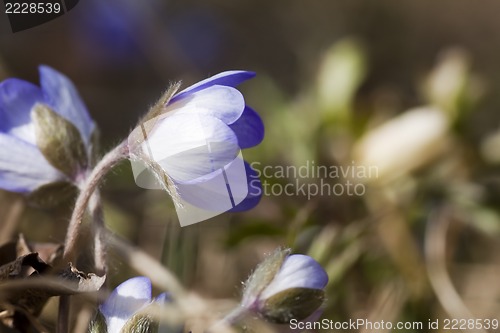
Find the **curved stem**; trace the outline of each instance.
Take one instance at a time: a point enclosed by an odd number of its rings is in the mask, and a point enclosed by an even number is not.
[[[174,300],[178,300],[186,296],[187,292],[173,273],[152,257],[139,248],[135,247],[124,240],[116,236],[110,234],[107,239],[110,246],[116,250],[118,255],[127,261],[127,264],[141,274],[146,275],[151,279],[153,283],[162,289],[168,291]],[[104,229],[104,233],[108,233],[110,232]]]
[[[99,192],[96,190],[103,178],[111,169],[128,156],[128,142],[125,140],[104,156],[94,168],[81,187],[71,218],[68,228],[64,246],[63,263],[73,261],[77,258],[75,257],[82,221],[88,207],[93,219],[95,250],[94,248],[96,271],[99,274],[103,274],[105,270],[105,254],[106,252],[103,239],[104,229],[104,223],[103,214]],[[60,298],[57,328],[57,333],[67,333],[69,330],[69,319],[70,295],[62,295]]]
[[[450,217],[448,211],[444,209],[432,213],[427,222],[425,240],[425,250],[427,270],[430,283],[437,297],[444,309],[450,317],[457,319],[476,319],[473,315],[454,286],[446,267],[446,238],[450,222]],[[484,329],[476,329],[467,331],[471,332],[486,333]]]
[[[69,224],[65,241],[64,252],[64,262],[74,261],[78,238],[83,218],[96,189],[105,175],[116,165],[128,156],[128,144],[126,140],[105,155],[94,168],[81,187],[80,193],[76,201],[74,209]],[[96,193],[92,203],[91,212],[97,220],[95,223],[101,227],[104,223],[102,219],[102,211],[100,210],[99,197]]]
[[[98,275],[104,275],[106,268],[106,249],[104,237],[104,228],[105,230],[104,215],[99,190],[95,190],[89,200],[88,208],[93,221],[92,228],[93,226],[94,248],[94,255],[95,273]]]

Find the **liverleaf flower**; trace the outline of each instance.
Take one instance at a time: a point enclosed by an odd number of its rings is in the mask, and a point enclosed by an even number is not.
[[[11,192],[27,193],[38,192],[43,200],[45,190],[63,187],[68,184],[78,185],[83,179],[91,161],[93,136],[95,131],[95,125],[91,118],[74,85],[66,76],[47,66],[39,66],[40,87],[19,79],[11,78],[0,83],[0,188]]]
[[[139,276],[127,280],[114,289],[114,290],[104,303],[99,306],[99,311],[96,318],[92,323],[89,330],[90,333],[146,333],[161,332],[166,333],[181,332],[181,328],[163,324],[159,326],[158,322],[153,320],[152,316],[148,315],[146,308],[154,303],[161,305],[168,301],[168,295],[164,293],[160,294],[157,298],[152,298],[152,287],[150,279],[143,276]]]
[[[258,203],[262,192],[257,174],[244,159],[240,150],[258,145],[264,137],[264,127],[260,116],[252,109],[246,105],[243,95],[234,87],[253,77],[255,73],[244,71],[228,71],[199,82],[175,94],[175,89],[167,92],[158,104],[154,106],[141,124],[129,135],[129,147],[131,160],[143,162],[132,164],[136,182],[139,186],[150,189],[161,188],[166,189],[173,196],[181,225],[193,224],[228,211],[239,211],[252,208]]]
[[[267,320],[274,323],[288,323],[291,319],[302,320],[307,318],[316,312],[324,302],[325,296],[324,289],[328,282],[328,275],[318,262],[306,255],[296,254],[290,255],[290,250],[279,249],[259,264],[245,284],[241,307],[258,314]]]

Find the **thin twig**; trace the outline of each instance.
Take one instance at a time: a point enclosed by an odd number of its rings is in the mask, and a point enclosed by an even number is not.
[[[70,296],[68,295],[62,295],[61,297],[60,295],[58,314],[57,326],[56,331],[58,333],[68,333],[69,331],[69,323],[70,301]]]
[[[94,255],[95,273],[98,275],[103,275],[106,270],[106,245],[104,237],[104,231],[105,227],[103,210],[99,190],[95,190],[89,201],[89,210],[92,217],[93,224],[92,225],[93,229],[94,245]]]
[[[181,298],[187,294],[187,292],[172,272],[163,266],[156,260],[139,248],[135,247],[119,237],[109,234],[107,238],[109,245],[117,250],[118,254],[127,261],[127,263],[141,274],[146,275],[151,278],[151,281],[160,288],[167,291],[171,294],[172,298],[177,299]]]
[[[439,212],[433,212],[428,219],[425,237],[425,251],[427,271],[431,285],[436,295],[444,309],[450,317],[457,319],[473,319],[475,318],[463,301],[455,288],[446,268],[446,237],[450,221],[450,216],[443,210]],[[486,333],[484,329],[479,329],[473,330],[471,329],[467,331]]]

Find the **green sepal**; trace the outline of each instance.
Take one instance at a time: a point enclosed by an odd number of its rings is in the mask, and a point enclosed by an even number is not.
[[[46,105],[38,103],[33,108],[31,115],[33,121],[37,146],[50,164],[71,178],[73,178],[79,170],[86,168],[88,164],[88,158],[85,146],[78,129],[70,122],[56,113]]]
[[[167,89],[156,103],[152,106],[148,112],[140,122],[141,125],[159,116],[164,113],[164,109],[171,99],[180,88],[180,82],[177,82],[170,85],[168,89]]]
[[[138,122],[137,129],[131,133],[136,136],[129,139],[129,148],[131,152],[136,153],[140,150],[139,148],[145,140],[147,140],[150,133],[155,128],[156,124],[161,118],[160,116],[165,113],[165,108],[168,104],[172,97],[173,97],[180,87],[180,82],[176,82],[178,83],[171,84],[167,90],[163,94],[157,102],[151,107],[143,118]]]
[[[256,267],[255,271],[251,275],[245,283],[244,297],[252,295],[259,295],[271,282],[280,269],[284,261],[291,251],[290,249],[283,249],[279,248]]]
[[[289,323],[291,319],[296,319],[300,321],[305,319],[315,312],[323,303],[325,298],[325,294],[323,290],[318,289],[300,288],[290,288],[276,294],[268,298],[259,312],[267,320],[273,323],[284,324]]]
[[[130,318],[122,328],[120,333],[158,333],[158,323],[152,320],[151,316],[147,315],[143,313],[135,314],[131,319]]]
[[[78,190],[74,185],[68,182],[61,181],[57,182],[51,183],[41,186],[29,194],[27,198],[30,204],[43,209],[50,209],[66,203],[76,197]]]
[[[95,319],[91,321],[89,328],[88,333],[107,333],[107,325],[106,321],[104,317],[100,311],[97,311],[97,313]]]

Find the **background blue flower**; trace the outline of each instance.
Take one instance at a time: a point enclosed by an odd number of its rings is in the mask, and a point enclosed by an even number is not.
[[[95,126],[87,111],[85,106],[72,82],[66,76],[47,66],[40,66],[40,87],[19,79],[8,79],[0,83],[0,188],[10,191],[26,193],[34,190],[45,184],[60,181],[76,182],[78,175],[71,179],[52,166],[39,149],[37,145],[32,115],[33,107],[38,104],[43,104],[65,119],[72,123],[77,129],[85,146],[88,159],[90,159],[92,146],[91,139]]]

